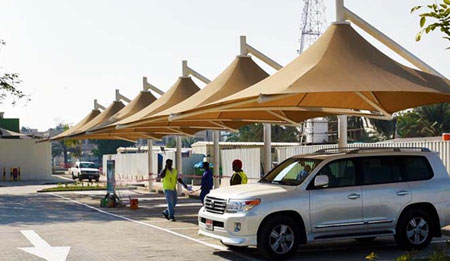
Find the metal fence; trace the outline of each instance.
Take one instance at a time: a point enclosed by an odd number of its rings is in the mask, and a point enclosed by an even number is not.
[[[407,142],[397,141],[385,141],[387,142],[369,143],[353,144],[349,144],[348,147],[422,147],[430,149],[430,150],[438,153],[446,168],[449,173],[450,171],[450,141],[411,141]],[[277,148],[277,155],[278,163],[292,156],[296,155],[312,153],[320,149],[333,148],[337,147],[336,143],[331,145],[322,145],[300,146]]]
[[[145,153],[123,153],[107,155],[103,155],[103,166],[106,166],[107,159],[115,160],[115,171],[117,180],[130,181],[144,180],[149,178],[148,173],[148,155],[146,151]],[[182,157],[182,169],[180,173],[186,176],[190,176],[194,174],[193,164],[203,160],[204,156],[200,154],[192,154],[187,157]],[[158,173],[158,154],[162,156],[162,168],[165,164],[165,159],[171,159],[175,162],[175,152],[154,153],[153,160],[153,168],[152,173],[154,174],[153,178],[155,178]],[[106,167],[103,167],[103,174],[106,175]]]

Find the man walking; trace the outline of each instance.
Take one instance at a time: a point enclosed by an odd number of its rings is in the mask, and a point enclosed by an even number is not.
[[[203,166],[204,172],[202,176],[201,183],[201,190],[200,197],[202,204],[203,204],[205,196],[208,194],[213,187],[213,177],[211,169],[209,167],[209,163],[207,162],[203,162]]]
[[[178,173],[176,169],[172,167],[173,163],[172,159],[167,159],[166,162],[165,168],[161,170],[159,175],[161,179],[162,177],[163,189],[168,207],[162,213],[165,217],[167,219],[174,222],[175,221],[174,212],[175,207],[177,202],[177,193],[176,189],[177,181],[180,182],[187,190],[187,185],[183,182],[181,178],[178,178]]]

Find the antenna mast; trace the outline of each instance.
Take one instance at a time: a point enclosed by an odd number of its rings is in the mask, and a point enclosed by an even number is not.
[[[300,34],[298,54],[300,54],[316,41],[326,28],[325,7],[323,0],[302,0],[303,7],[300,24]],[[306,143],[314,144],[319,143],[328,142],[328,121],[324,118],[317,118],[313,119],[310,119],[302,123],[301,129],[300,142],[303,143],[303,137],[306,136]]]
[[[323,32],[326,27],[325,6],[322,0],[302,0],[303,4],[303,9],[301,17],[300,25],[300,29],[301,35],[299,40],[300,44],[298,52],[300,54],[312,44]]]

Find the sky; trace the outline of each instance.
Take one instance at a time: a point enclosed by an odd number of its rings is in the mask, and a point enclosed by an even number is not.
[[[0,71],[19,73],[22,81],[20,88],[31,98],[29,102],[20,102],[13,107],[8,100],[0,104],[0,112],[4,110],[6,118],[19,117],[21,126],[46,130],[60,123],[75,124],[91,111],[94,98],[106,108],[114,99],[115,89],[120,89],[121,93],[132,100],[142,88],[142,77],[147,76],[150,83],[166,91],[181,74],[181,61],[186,59],[191,67],[211,80],[215,77],[239,54],[239,35],[246,35],[249,43],[282,65],[286,65],[298,55],[302,0],[229,0],[225,1],[201,0],[135,0],[131,1],[109,0],[0,0],[0,38],[8,44],[0,49]],[[414,40],[419,28],[418,14],[410,14],[411,7],[418,4],[426,4],[429,0],[380,0],[376,1],[346,0],[345,6],[393,39],[444,75],[450,78],[450,51],[445,49],[449,45],[439,32],[426,35],[419,43]],[[371,43],[397,61],[409,65],[406,61],[358,29]],[[327,24],[334,21],[335,9],[333,0],[325,0]],[[275,71],[263,66],[270,74]],[[205,85],[198,81],[200,88]]]

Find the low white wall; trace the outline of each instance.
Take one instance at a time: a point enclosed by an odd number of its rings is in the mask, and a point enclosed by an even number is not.
[[[127,153],[119,154],[103,155],[103,174],[106,175],[106,163],[109,158],[115,161],[115,168],[116,180],[132,181],[146,179],[148,178],[148,153],[146,152],[144,153]],[[182,157],[182,170],[180,174],[188,175],[192,175],[194,173],[193,166],[196,163],[203,160],[203,155],[193,154],[188,157]],[[175,162],[175,152],[165,152],[160,153],[163,157],[163,167],[166,159],[171,159]],[[153,160],[153,168],[152,173],[156,174],[152,177],[155,178],[157,174],[158,160],[158,153],[154,153]]]
[[[51,144],[48,142],[36,143],[36,140],[32,139],[0,139],[0,180],[2,179],[3,171],[3,167],[5,167],[7,180],[9,180],[9,169],[15,167],[20,167],[21,171],[21,180],[39,180],[50,179],[52,174],[51,163]]]

